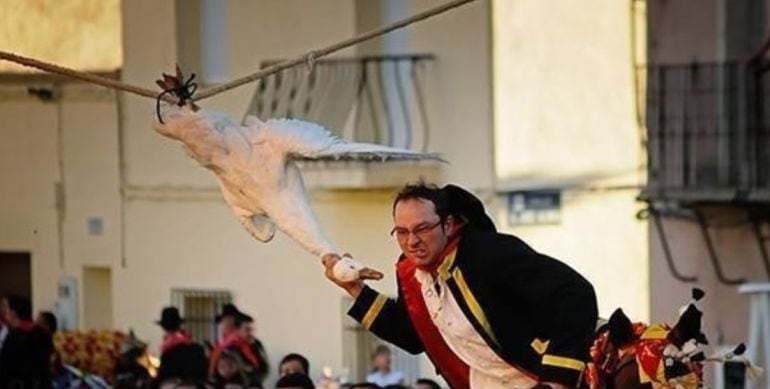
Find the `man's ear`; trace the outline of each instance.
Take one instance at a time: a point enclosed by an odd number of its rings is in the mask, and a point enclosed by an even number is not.
[[[452,215],[448,215],[445,220],[444,222],[445,228],[447,235],[452,236],[458,231],[461,225]]]

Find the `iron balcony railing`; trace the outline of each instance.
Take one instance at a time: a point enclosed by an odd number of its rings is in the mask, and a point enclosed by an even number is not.
[[[333,133],[346,139],[423,151],[429,151],[430,125],[426,103],[426,82],[428,69],[434,58],[431,54],[397,55],[323,59],[310,63],[305,67],[295,67],[269,77],[258,84],[247,112],[262,118],[286,117],[308,120],[322,124]],[[271,65],[277,61],[266,61],[263,66]]]
[[[650,65],[645,68],[647,83],[645,95],[648,161],[649,165],[648,183],[645,193],[648,197],[667,197],[673,193],[733,193],[733,197],[770,187],[770,138],[768,134],[770,122],[770,102],[767,98],[770,84],[764,64],[728,63],[696,63],[685,65]]]

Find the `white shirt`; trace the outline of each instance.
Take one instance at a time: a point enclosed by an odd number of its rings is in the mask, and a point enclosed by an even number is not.
[[[367,376],[366,382],[377,384],[379,386],[384,387],[390,385],[403,384],[404,376],[401,372],[395,371],[391,371],[388,373],[382,373],[378,371],[374,371]]]
[[[9,329],[7,325],[1,325],[0,323],[0,349],[2,349],[3,344],[5,340],[8,335],[9,331]]]
[[[431,318],[449,348],[470,367],[470,375],[469,380],[471,389],[491,389],[530,388],[538,382],[526,375],[501,359],[488,345],[466,317],[449,289],[445,281],[438,277],[436,281],[430,273],[417,269],[415,273],[415,277],[421,285],[422,295]],[[439,285],[438,291],[434,285]]]

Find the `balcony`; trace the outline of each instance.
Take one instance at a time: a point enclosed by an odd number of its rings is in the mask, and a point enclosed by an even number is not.
[[[768,127],[770,123],[770,103],[767,98],[770,85],[767,75],[768,64],[729,63],[696,63],[685,65],[651,65],[646,68],[647,85],[645,98],[646,106],[645,120],[647,129],[648,183],[641,196],[646,199],[719,202],[770,202],[770,140]]]
[[[337,58],[318,60],[309,67],[295,67],[271,76],[258,84],[246,113],[263,118],[285,117],[306,120],[322,124],[334,134],[345,139],[421,151],[430,151],[431,128],[426,101],[426,83],[429,69],[434,60],[432,54],[375,56],[351,58]],[[421,176],[434,180],[440,172],[440,164],[433,162],[391,162],[346,160],[348,161],[307,161],[300,163],[308,187],[336,189],[361,189],[377,187],[395,187],[403,185],[404,180]],[[266,61],[262,66],[268,66],[278,61]]]

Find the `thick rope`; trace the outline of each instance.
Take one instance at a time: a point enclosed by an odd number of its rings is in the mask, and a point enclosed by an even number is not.
[[[317,59],[361,42],[368,40],[458,7],[476,0],[456,0],[446,4],[436,7],[378,29],[367,32],[346,40],[321,49],[315,50],[294,59],[285,61],[268,67],[259,71],[224,84],[206,89],[200,92],[194,100],[202,100],[246,84],[266,77],[286,69],[303,63],[311,67]],[[172,103],[177,103],[178,99],[167,94],[162,94],[159,98],[159,92],[100,76],[0,50],[0,59],[68,77],[77,79],[94,84],[154,99],[159,99]]]
[[[0,50],[0,59],[5,60],[26,66],[42,70],[49,73],[59,74],[66,77],[73,78],[108,88],[122,91],[154,99],[158,98],[159,92],[152,90],[132,85],[121,81],[100,76],[91,73],[80,71],[65,67],[7,52]],[[174,103],[178,100],[173,96],[165,95],[162,100]]]

